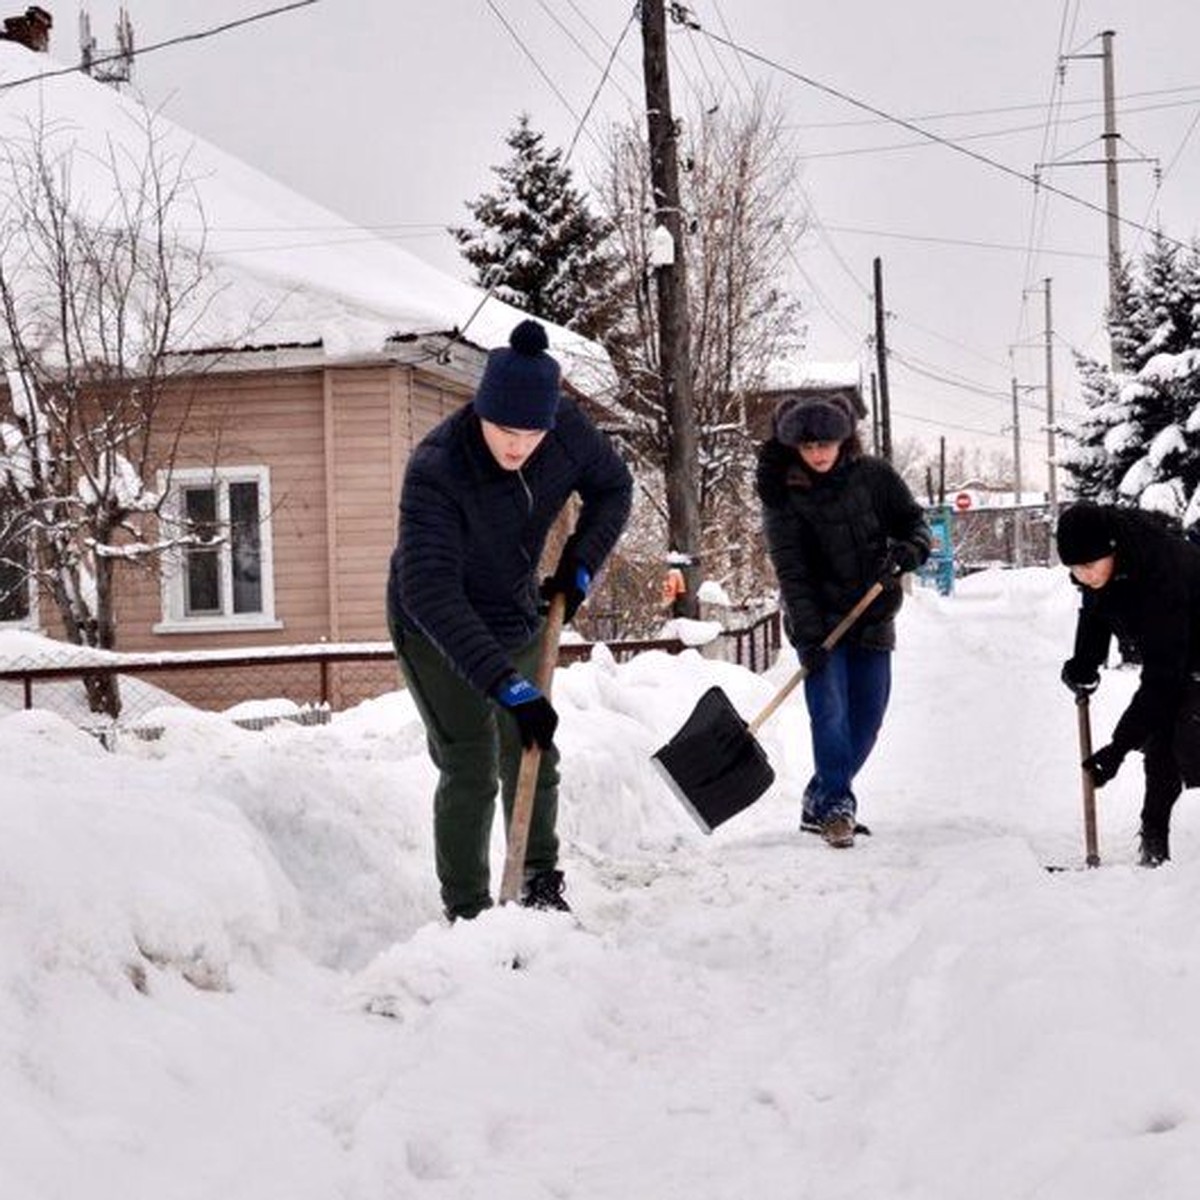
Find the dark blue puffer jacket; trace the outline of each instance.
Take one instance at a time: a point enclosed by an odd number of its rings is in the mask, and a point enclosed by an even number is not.
[[[630,511],[633,479],[609,442],[569,397],[562,398],[554,426],[519,472],[500,467],[484,442],[479,419],[469,403],[428,433],[412,453],[402,487],[398,542],[391,559],[388,594],[389,613],[394,621],[424,634],[465,679],[487,694],[514,670],[508,653],[528,643],[538,628],[538,567],[548,532],[573,492],[582,502],[571,544],[576,556],[595,575],[618,540]]]
[[[787,635],[798,648],[819,644],[879,577],[880,565],[890,540],[910,542],[922,562],[928,557],[932,538],[921,509],[900,477],[887,461],[863,454],[855,437],[844,444],[838,463],[825,475],[808,470],[796,450],[771,438],[759,448],[757,487],[763,506],[766,543],[779,581]],[[891,650],[895,645],[894,617],[903,600],[899,580],[888,579],[884,591],[846,635],[846,640],[874,649]]]

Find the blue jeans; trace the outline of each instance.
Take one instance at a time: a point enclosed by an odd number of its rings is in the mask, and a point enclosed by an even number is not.
[[[803,681],[810,720],[814,773],[804,792],[804,817],[819,822],[837,813],[855,817],[856,799],[852,790],[853,780],[866,761],[876,741],[888,703],[891,684],[891,652],[844,644],[835,647],[824,669]]]

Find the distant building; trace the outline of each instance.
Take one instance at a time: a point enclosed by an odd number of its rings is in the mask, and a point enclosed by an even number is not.
[[[762,390],[748,395],[746,399],[746,421],[751,437],[762,441],[771,435],[771,417],[779,402],[792,397],[816,398],[836,394],[850,395],[860,421],[871,415],[863,397],[861,366],[856,362],[821,362],[796,360],[776,365]]]

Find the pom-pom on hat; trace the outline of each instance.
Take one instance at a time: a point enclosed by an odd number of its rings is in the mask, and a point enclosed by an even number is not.
[[[847,405],[838,398],[792,397],[784,398],[774,413],[774,429],[777,440],[788,445],[819,442],[840,442],[849,437],[854,430],[854,420]]]
[[[509,347],[494,349],[489,353],[483,374],[474,397],[474,408],[479,417],[506,428],[522,430],[548,430],[554,427],[561,391],[561,372],[558,362],[546,352],[549,344],[545,328],[535,320],[524,320],[510,334]]]
[[[1060,561],[1067,566],[1093,563],[1115,552],[1115,539],[1111,514],[1106,508],[1090,502],[1080,501],[1065,509],[1060,516],[1056,531],[1056,544]]]

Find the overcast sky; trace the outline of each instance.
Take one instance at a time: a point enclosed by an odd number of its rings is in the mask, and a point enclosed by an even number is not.
[[[1038,205],[1028,177],[1037,163],[1102,157],[1102,72],[1099,57],[1069,58],[1056,85],[1060,53],[1099,55],[1101,30],[1112,29],[1121,157],[1157,159],[1120,165],[1121,216],[1188,242],[1200,226],[1200,6],[1192,0],[1015,0],[1003,6],[948,0],[806,3],[800,0],[692,0],[701,33],[672,26],[672,88],[677,111],[693,102],[733,104],[757,83],[769,84],[785,108],[804,166],[802,203],[810,208],[812,231],[796,249],[794,284],[808,307],[808,354],[816,361],[871,360],[873,258],[883,260],[894,436],[1011,451],[1011,378],[1020,381],[1025,481],[1044,479],[1044,279],[1051,278],[1058,410],[1078,408],[1070,347],[1107,358],[1102,319],[1107,296],[1103,166],[1056,166],[1045,179],[1080,202],[1044,192]],[[363,225],[380,228],[435,265],[468,277],[444,226],[466,218],[463,202],[493,185],[492,167],[507,157],[503,139],[522,110],[554,145],[570,146],[622,30],[621,50],[571,158],[585,181],[607,121],[641,118],[640,32],[630,3],[613,0],[320,0],[305,8],[146,55],[136,65],[136,83],[172,119]],[[253,0],[129,0],[139,46],[202,30],[273,7]],[[54,56],[69,63],[78,56],[77,7],[51,2]],[[111,46],[118,4],[108,0],[89,5],[100,50]],[[955,143],[943,145],[856,106],[857,101]],[[1122,226],[1122,251],[1137,247],[1139,232]]]

